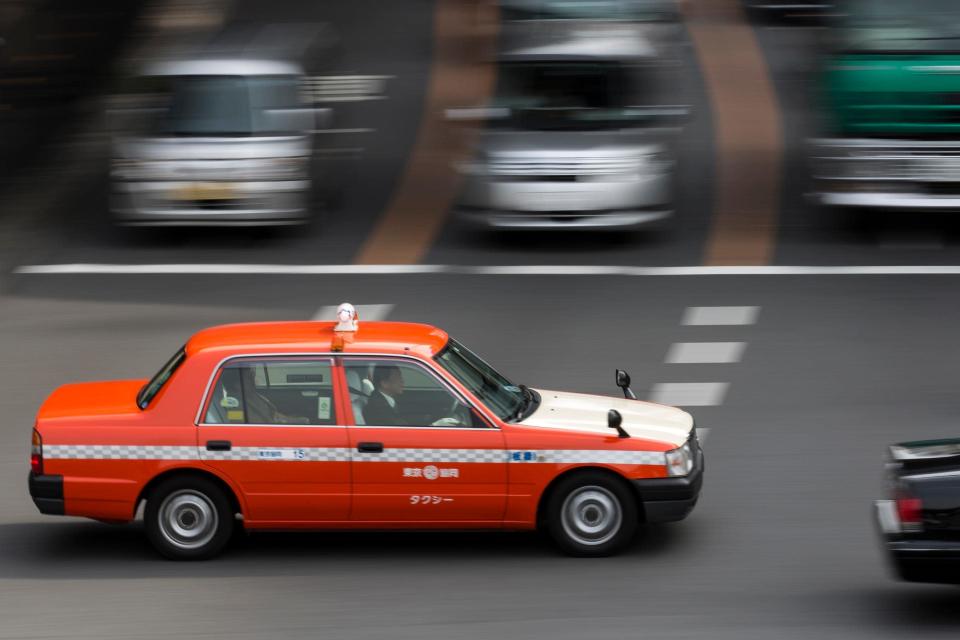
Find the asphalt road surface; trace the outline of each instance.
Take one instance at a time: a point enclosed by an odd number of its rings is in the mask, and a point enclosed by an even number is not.
[[[959,620],[955,588],[903,585],[890,580],[872,526],[869,500],[880,493],[883,445],[899,439],[955,434],[958,409],[952,345],[959,317],[955,277],[817,276],[598,277],[409,275],[368,277],[21,276],[12,281],[0,319],[0,385],[6,425],[0,439],[0,637],[335,637],[368,638],[516,637],[521,638],[897,638],[906,634],[954,637]],[[112,526],[36,514],[25,483],[31,417],[49,389],[72,380],[149,375],[193,330],[228,321],[313,317],[319,305],[343,299],[363,304],[394,304],[390,319],[430,321],[447,329],[515,379],[534,386],[614,394],[613,368],[630,369],[641,397],[654,395],[661,383],[727,383],[714,406],[690,407],[706,435],[707,475],[702,500],[688,521],[648,529],[629,553],[611,559],[588,560],[560,557],[547,542],[531,534],[259,534],[243,540],[214,562],[187,564],[162,561],[149,548],[138,525]],[[665,364],[674,342],[744,342],[739,361],[718,364]],[[738,325],[684,324],[689,307],[753,307]]]

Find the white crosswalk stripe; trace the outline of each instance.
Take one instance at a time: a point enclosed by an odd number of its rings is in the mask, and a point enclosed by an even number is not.
[[[741,360],[746,344],[742,342],[682,342],[671,345],[666,358],[666,363],[677,364],[725,363],[735,363]]]
[[[713,406],[722,404],[729,386],[726,382],[672,382],[655,384],[651,393],[651,400],[656,403],[682,407]]]
[[[756,306],[700,306],[698,307],[688,307],[685,311],[683,319],[683,325],[748,325],[756,323],[760,308]]]

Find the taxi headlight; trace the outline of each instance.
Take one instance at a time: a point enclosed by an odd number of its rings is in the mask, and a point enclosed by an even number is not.
[[[693,453],[689,441],[680,447],[666,452],[665,454],[667,471],[669,476],[686,476],[692,471],[694,462]]]

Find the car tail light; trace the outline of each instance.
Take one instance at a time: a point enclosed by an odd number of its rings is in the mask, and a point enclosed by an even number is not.
[[[40,433],[34,428],[32,435],[32,441],[30,463],[32,473],[36,475],[43,475],[43,460],[42,439]]]
[[[901,494],[896,497],[896,507],[898,516],[902,527],[904,531],[918,531],[923,529],[922,513],[923,507],[921,499],[907,495]]]

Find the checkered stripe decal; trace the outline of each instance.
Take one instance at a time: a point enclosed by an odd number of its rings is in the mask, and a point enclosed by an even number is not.
[[[467,449],[387,448],[381,453],[360,453],[348,448],[238,447],[228,451],[208,451],[191,446],[96,445],[44,445],[44,457],[49,459],[188,460],[272,461],[281,462],[349,462],[462,463],[579,464],[665,465],[664,452],[609,450],[540,450],[506,451],[498,449]]]
[[[665,465],[665,457],[663,452],[649,451],[573,450],[552,450],[504,451],[497,449],[391,449],[387,448],[381,453],[354,453],[354,461],[371,462],[451,463],[494,463],[506,461],[512,463],[536,463],[557,464],[580,463],[639,465]]]
[[[201,458],[208,460],[263,461],[290,462],[349,462],[351,458],[351,449],[344,448],[248,447],[236,447],[228,451],[209,451],[201,449]],[[265,455],[266,453],[279,455]]]
[[[170,446],[110,445],[98,444],[96,445],[43,445],[43,453],[45,458],[54,459],[101,459],[134,460],[158,459],[173,460],[198,460],[197,447],[193,446]]]
[[[511,452],[510,463],[582,463],[633,465],[665,465],[665,453],[656,451],[599,450],[533,450],[533,456],[525,456],[525,451]],[[536,459],[526,459],[534,456]]]
[[[363,462],[401,462],[424,463],[503,463],[508,455],[504,450],[498,449],[435,449],[419,448],[415,449],[385,448],[382,453],[353,453],[354,461]]]

